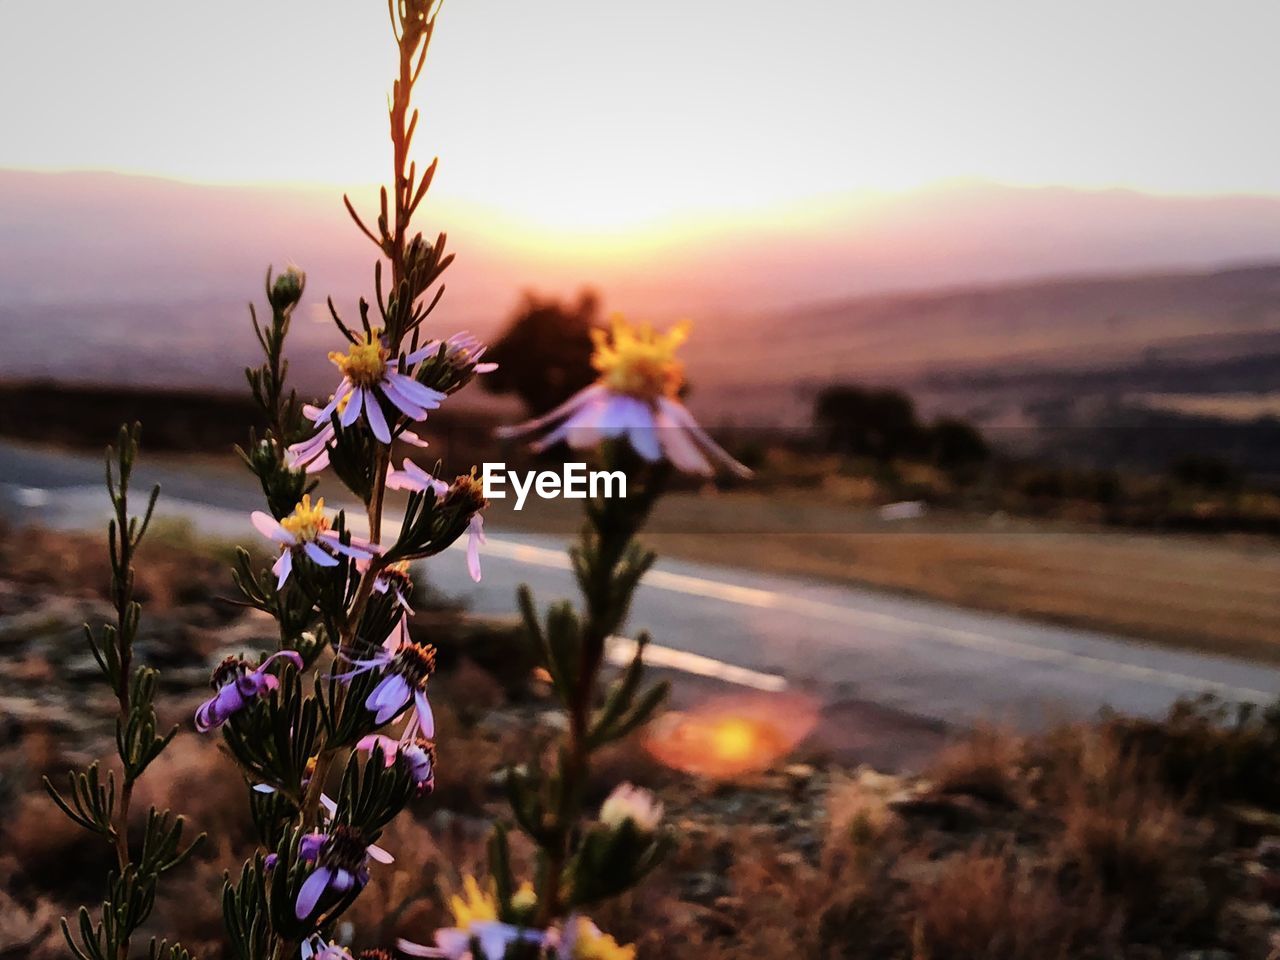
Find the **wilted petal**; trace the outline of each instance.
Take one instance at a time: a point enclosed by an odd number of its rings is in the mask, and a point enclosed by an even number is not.
[[[434,739],[435,732],[433,712],[425,691],[416,691],[414,696],[417,713],[418,724],[423,736],[428,739]]]
[[[292,550],[286,549],[281,554],[272,567],[272,572],[276,574],[277,578],[277,589],[281,588],[289,577],[292,566]]]
[[[466,549],[468,570],[474,582],[480,582],[482,573],[481,569],[479,547],[487,542],[483,529],[483,521],[481,515],[478,513],[473,515],[468,524],[468,540]]]

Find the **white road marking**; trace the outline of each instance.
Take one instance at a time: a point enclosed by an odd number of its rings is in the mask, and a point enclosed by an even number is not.
[[[650,642],[645,648],[644,661],[646,666],[664,667],[693,675],[705,677],[766,692],[783,692],[789,685],[784,677],[752,670],[712,658]],[[615,636],[609,639],[606,655],[607,661],[616,666],[626,666],[634,657],[637,646],[635,641],[625,637]]]
[[[1027,661],[1063,666],[1106,677],[1123,677],[1180,691],[1193,690],[1211,691],[1231,699],[1267,703],[1276,699],[1270,692],[1223,683],[1158,668],[1042,646],[1024,641],[997,637],[971,630],[841,605],[788,594],[737,585],[730,582],[660,570],[651,570],[644,579],[645,585],[688,596],[696,596],[759,609],[773,609],[853,627],[870,625],[903,635],[930,637],[952,645]],[[490,536],[482,554],[534,566],[563,570],[572,569],[566,552]],[[239,516],[237,512],[171,498],[162,502],[161,514]],[[59,488],[49,492],[60,499],[76,493],[102,493],[97,486]],[[451,549],[465,549],[465,538],[453,544]]]
[[[1265,691],[1211,681],[1181,673],[984,634],[972,630],[931,623],[707,578],[652,569],[643,580],[645,585],[685,595],[704,597],[738,605],[791,612],[806,617],[853,626],[872,626],[900,634],[918,636],[923,633],[954,645],[1028,661],[1065,666],[1108,677],[1121,676],[1178,690],[1211,690],[1228,698],[1270,703],[1275,696]],[[482,553],[521,563],[553,569],[570,570],[569,558],[564,551],[490,537]],[[463,548],[461,541],[453,547]]]

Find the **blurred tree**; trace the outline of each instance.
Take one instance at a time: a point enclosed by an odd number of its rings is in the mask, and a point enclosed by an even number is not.
[[[1209,491],[1222,491],[1239,486],[1240,482],[1239,471],[1229,462],[1221,457],[1205,454],[1189,454],[1178,459],[1170,465],[1169,474],[1173,480],[1183,485]]]
[[[947,471],[963,470],[985,462],[990,457],[990,448],[977,428],[965,421],[956,418],[944,417],[936,420],[929,430],[928,437],[931,461],[940,468]]]
[[[598,326],[599,298],[593,290],[583,288],[574,304],[553,297],[545,298],[527,291],[502,335],[490,348],[485,359],[498,362],[499,368],[479,381],[490,391],[499,394],[516,393],[532,416],[545,413],[594,381],[597,375],[590,364],[593,348],[589,331]]]
[[[826,388],[817,395],[814,410],[814,422],[829,450],[856,456],[868,456],[883,461],[921,453],[925,432],[916,417],[914,403],[905,393],[890,389],[866,389],[851,385],[839,385]]]

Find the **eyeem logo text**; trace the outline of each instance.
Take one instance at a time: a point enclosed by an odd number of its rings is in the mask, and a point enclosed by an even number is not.
[[[483,494],[486,499],[506,499],[508,481],[515,496],[514,510],[521,511],[530,492],[542,499],[626,498],[626,475],[621,471],[588,471],[586,464],[581,462],[564,463],[561,473],[553,470],[517,472],[507,470],[505,462],[484,462],[481,474]]]

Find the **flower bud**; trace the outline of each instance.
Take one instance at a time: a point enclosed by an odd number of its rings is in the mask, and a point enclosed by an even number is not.
[[[599,818],[603,824],[613,829],[620,829],[626,821],[630,820],[641,833],[652,833],[660,823],[664,810],[663,804],[649,791],[625,782],[616,787],[605,800],[601,807]]]
[[[470,474],[458,475],[450,486],[443,500],[444,506],[457,509],[464,513],[471,514],[482,510],[489,505],[484,495],[482,481],[475,475],[474,471]]]
[[[295,267],[291,266],[276,279],[269,292],[269,301],[274,310],[284,312],[296,305],[301,298],[305,287],[305,273]]]

